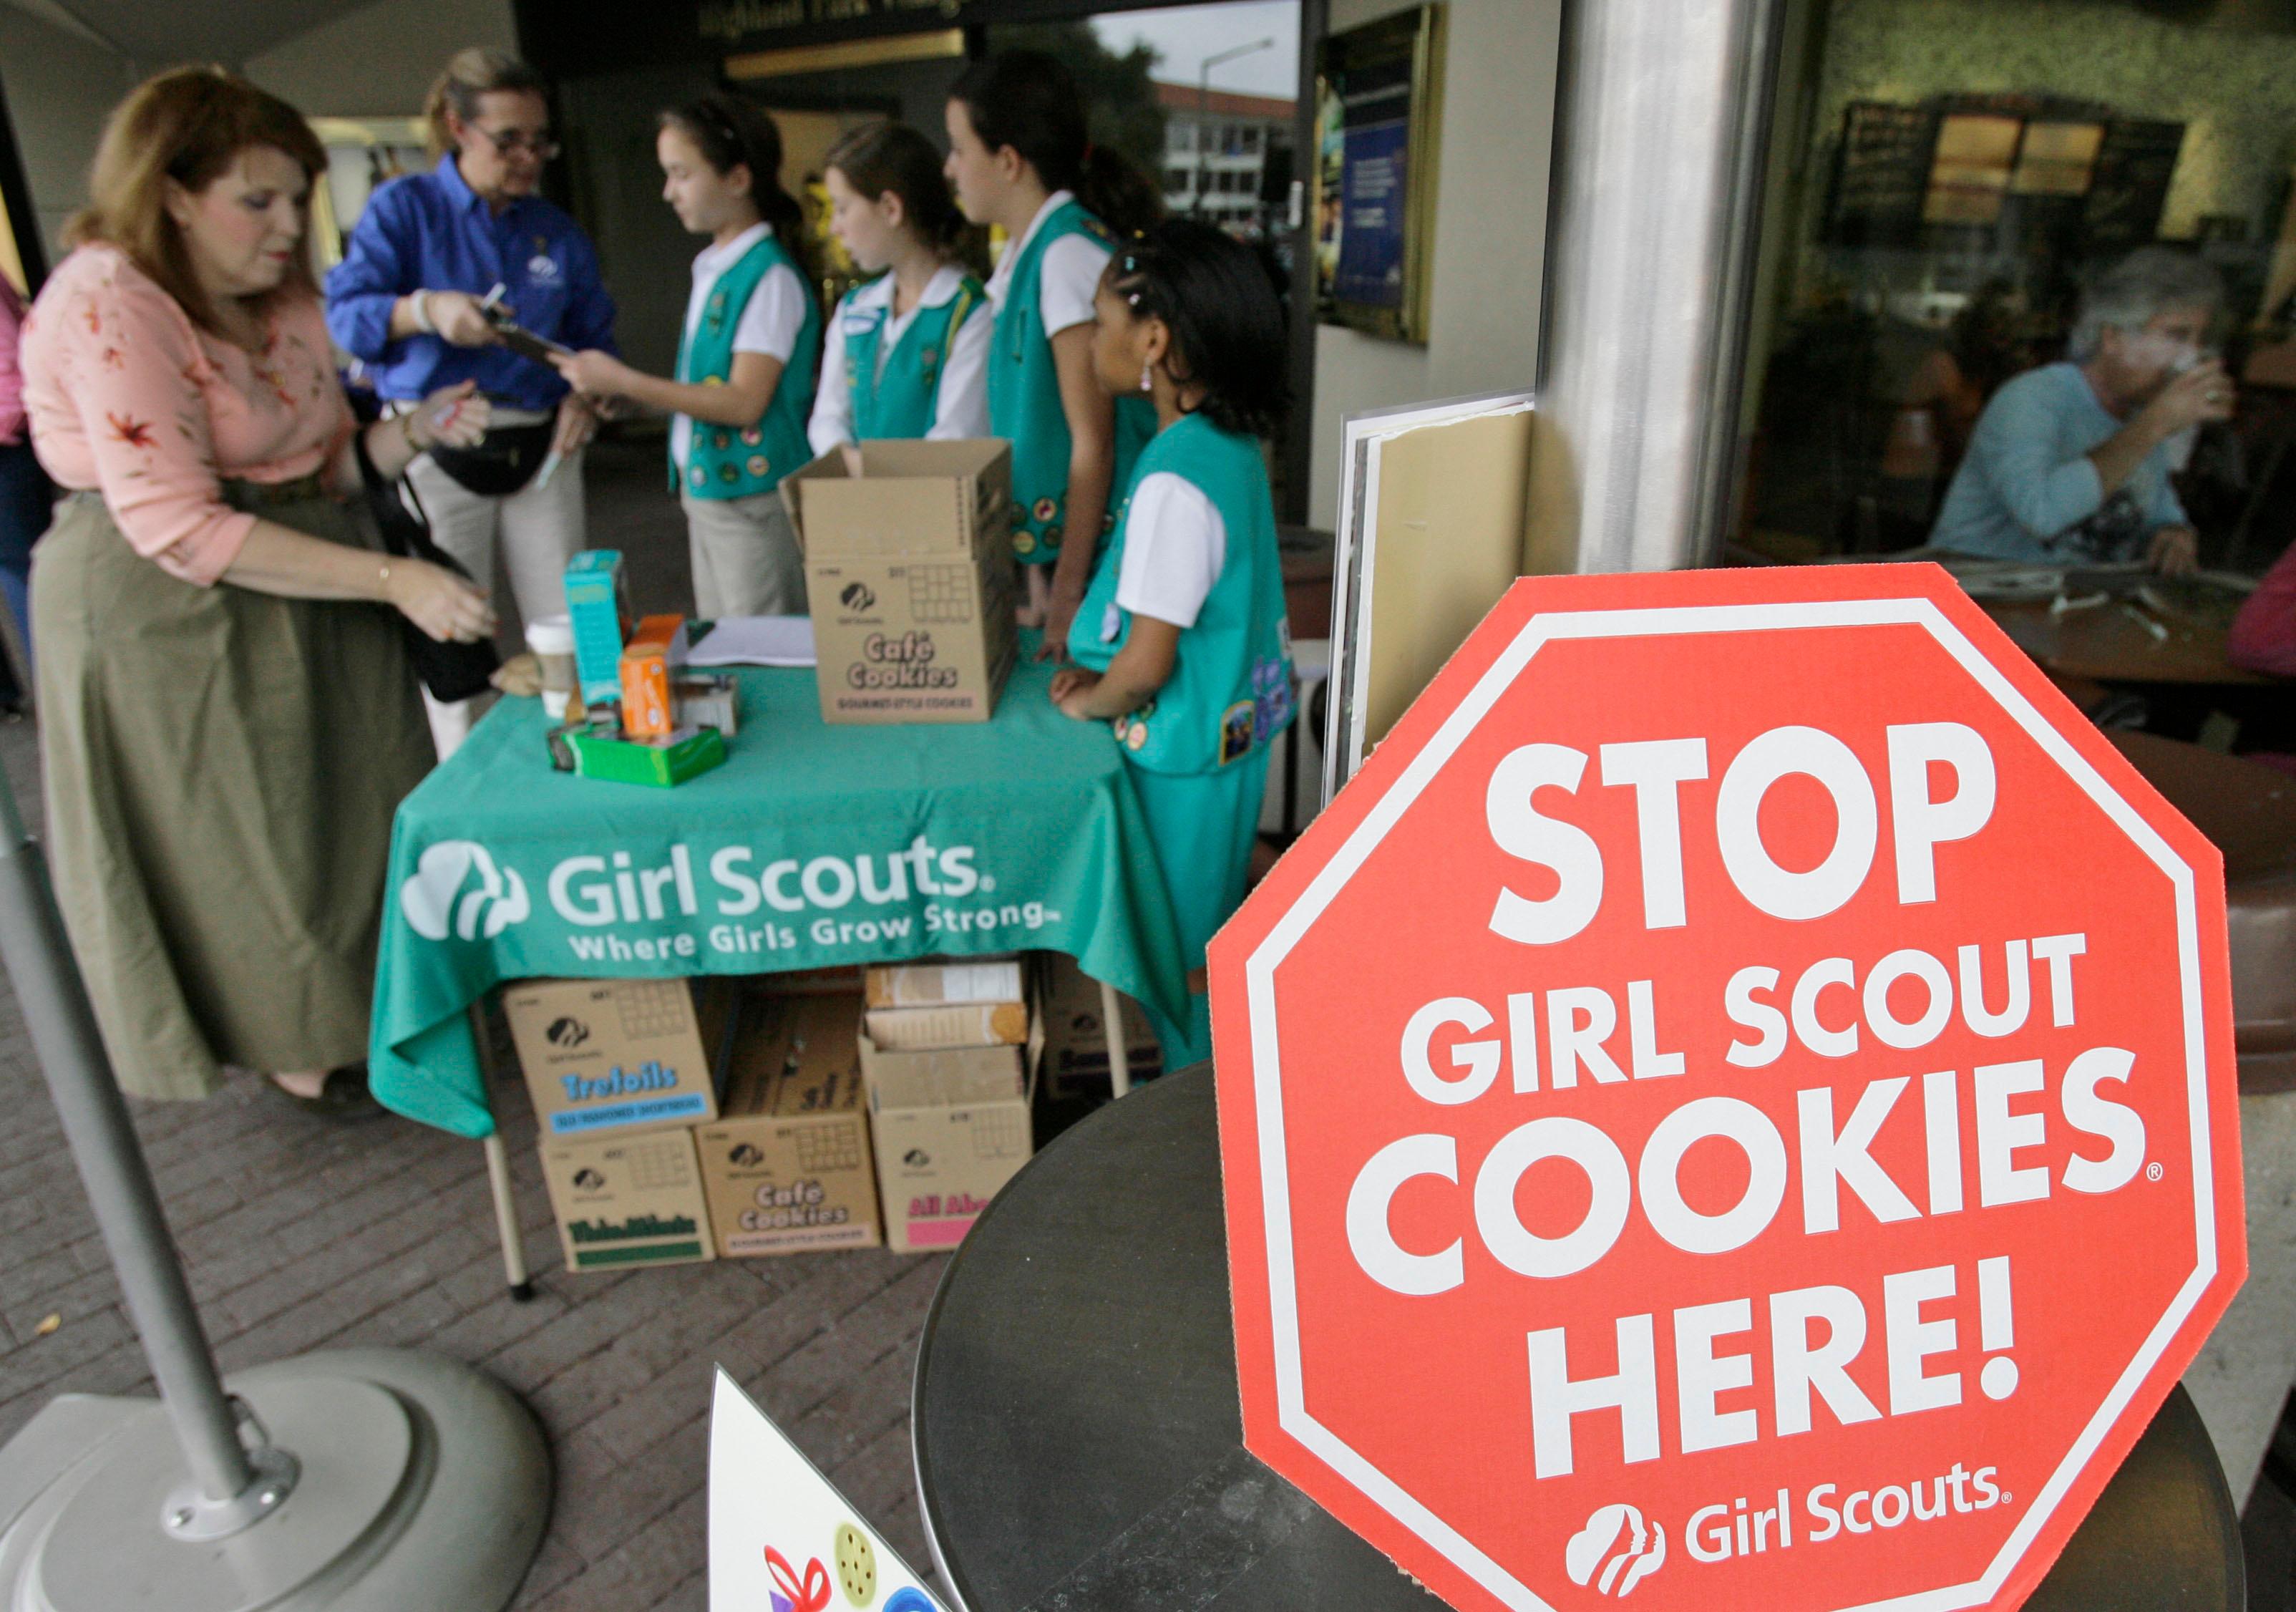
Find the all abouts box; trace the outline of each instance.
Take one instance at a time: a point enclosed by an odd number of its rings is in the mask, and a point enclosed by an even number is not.
[[[824,720],[832,723],[972,722],[988,720],[1017,654],[1010,535],[1010,449],[1002,440],[955,441],[881,440],[861,445],[861,475],[849,473],[841,451],[832,451],[784,479],[782,491],[805,555]]]
[[[711,1049],[720,1046],[726,991],[720,983],[671,980],[529,980],[505,987],[502,1002],[545,1138],[648,1130],[706,1122],[718,1114]]]
[[[1033,1027],[1026,1046],[1000,1045],[905,1051],[882,1048],[864,1027],[858,1040],[885,1215],[887,1245],[899,1253],[944,1249],[959,1243],[992,1197],[1024,1164],[1034,1151],[1029,1104],[1042,1044],[1041,1025]]]
[[[862,1007],[857,994],[794,997],[752,994],[740,1003],[722,1116],[694,1131],[718,1253],[732,1257],[840,1247],[874,1246],[882,1240],[855,1030]]]
[[[629,1265],[706,1261],[714,1257],[706,1203],[692,1133],[682,1129],[641,1134],[542,1140],[539,1153],[568,1270],[582,1271]]]

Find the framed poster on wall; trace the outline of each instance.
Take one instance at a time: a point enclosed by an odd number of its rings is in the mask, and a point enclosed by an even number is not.
[[[1445,7],[1439,0],[1325,38],[1319,49],[1315,153],[1316,252],[1319,318],[1386,338],[1417,342],[1426,340],[1439,137]]]

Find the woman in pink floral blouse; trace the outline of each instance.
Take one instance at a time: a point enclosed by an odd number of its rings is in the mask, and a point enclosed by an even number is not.
[[[293,108],[219,70],[194,68],[148,80],[111,115],[94,167],[91,206],[70,227],[75,251],[48,278],[22,335],[25,400],[39,458],[68,495],[34,556],[32,595],[48,829],[61,906],[121,1084],[147,1098],[205,1096],[229,1066],[261,1071],[291,1095],[340,1110],[363,1102],[354,1066],[365,1047],[390,827],[397,803],[430,764],[427,730],[394,611],[437,639],[476,639],[493,627],[485,596],[447,570],[384,555],[358,503],[353,432],[303,249],[310,186],[324,177],[324,152]],[[366,451],[386,476],[437,440],[473,440],[487,411],[463,387],[365,432]]]

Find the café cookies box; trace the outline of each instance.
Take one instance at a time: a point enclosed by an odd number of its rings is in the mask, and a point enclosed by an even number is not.
[[[850,474],[841,449],[834,449],[783,479],[782,491],[805,559],[823,720],[831,724],[988,721],[1016,658],[1009,445],[999,439],[952,441],[877,440],[860,445],[861,475]]]
[[[1002,1040],[1013,1002],[922,1002],[914,993],[888,998],[890,972],[921,975],[924,968],[872,972],[871,997],[899,1004],[870,1008],[859,1029],[858,1051],[868,1102],[888,1246],[899,1253],[946,1250],[960,1242],[988,1203],[1034,1153],[1030,1101],[1043,1045],[1042,1024],[1022,1003],[1024,1040]],[[947,1024],[956,1033],[999,1036],[983,1045],[887,1046],[886,1040],[922,1040],[926,1016],[945,1011]],[[1009,980],[1020,984],[1019,965],[1013,964]]]
[[[545,1140],[693,1125],[717,1118],[731,989],[723,980],[545,980],[521,981],[505,987],[501,999]]]
[[[857,994],[793,996],[751,991],[741,999],[720,1116],[693,1130],[718,1253],[724,1258],[876,1246],[882,1240],[856,1032],[862,1011]]]

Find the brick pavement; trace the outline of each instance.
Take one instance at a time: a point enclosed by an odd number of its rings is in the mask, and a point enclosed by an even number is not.
[[[396,1119],[346,1127],[305,1115],[247,1080],[198,1105],[135,1105],[135,1117],[219,1361],[226,1371],[318,1348],[370,1345],[425,1347],[482,1367],[520,1393],[545,1423],[557,1468],[555,1501],[546,1542],[513,1605],[537,1612],[680,1612],[704,1608],[706,1421],[713,1362],[724,1364],[920,1572],[929,1570],[908,1451],[908,1389],[922,1319],[945,1259],[863,1251],[577,1276],[562,1270],[523,1092],[505,1089],[499,1102],[536,1297],[517,1304],[505,1294],[479,1147]],[[12,993],[0,985],[0,1443],[58,1393],[149,1394],[152,1389],[35,1063]],[[592,481],[593,538],[631,551],[644,608],[682,608],[683,523],[660,489],[659,445],[629,445],[606,454]],[[36,742],[28,725],[0,725],[0,760],[29,820],[38,821]],[[516,1079],[506,1043],[496,1066]]]

